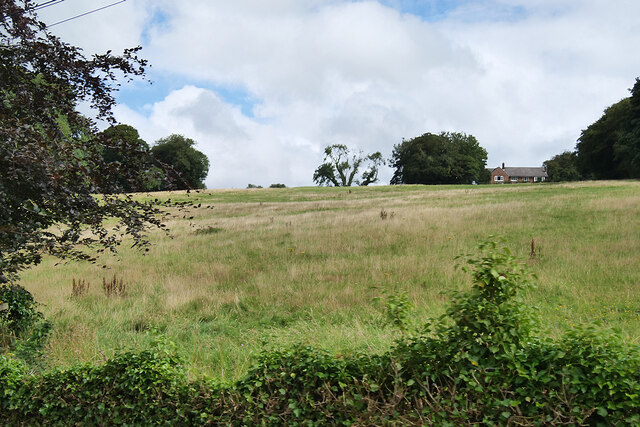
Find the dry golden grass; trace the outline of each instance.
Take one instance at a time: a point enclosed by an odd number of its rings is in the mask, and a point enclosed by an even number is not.
[[[528,260],[532,238],[536,245],[536,258],[527,261],[539,278],[538,290],[530,295],[531,303],[540,306],[544,327],[553,331],[573,323],[594,319],[621,327],[631,340],[638,340],[640,321],[640,268],[640,182],[589,182],[576,184],[452,187],[407,186],[342,189],[311,188],[293,189],[211,190],[187,196],[203,206],[183,218],[181,213],[167,222],[174,239],[153,232],[154,247],[147,256],[125,248],[118,259],[105,257],[106,270],[95,265],[75,263],[54,267],[51,259],[24,274],[23,283],[43,305],[45,315],[54,322],[54,333],[48,351],[53,364],[64,365],[84,360],[97,360],[122,347],[144,347],[155,333],[163,333],[177,343],[193,375],[206,374],[220,379],[241,376],[254,354],[266,345],[284,345],[302,341],[339,352],[384,350],[398,334],[384,325],[379,306],[371,301],[383,288],[391,292],[406,292],[416,308],[418,319],[441,313],[446,298],[440,291],[468,287],[468,278],[454,268],[456,255],[473,252],[476,244],[490,235],[502,235],[515,253]],[[103,276],[109,279],[115,274],[126,283],[126,296],[107,298],[101,290]],[[72,297],[72,278],[91,282],[88,295]],[[185,193],[173,192],[171,199],[188,198]],[[152,197],[170,197],[161,193]]]

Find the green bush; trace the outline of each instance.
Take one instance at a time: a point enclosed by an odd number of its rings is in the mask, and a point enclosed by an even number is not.
[[[0,302],[8,307],[0,312],[0,353],[12,352],[17,357],[27,362],[34,367],[40,364],[42,350],[50,332],[51,325],[37,309],[37,304],[31,294],[21,286],[14,284],[0,286]]]
[[[35,425],[103,425],[107,423],[113,425],[138,425],[172,423],[194,424],[200,421],[192,411],[186,410],[185,401],[191,403],[197,400],[176,356],[162,347],[155,347],[146,351],[121,353],[100,366],[84,365],[65,370],[51,370],[40,375],[24,376],[17,382],[18,368],[8,364],[5,370],[13,369],[13,380],[6,386],[3,404],[3,422],[18,425],[25,422]]]
[[[141,353],[123,352],[100,366],[85,365],[66,370],[54,370],[38,375],[29,375],[23,363],[0,356],[0,407],[6,425],[128,424],[208,425],[365,425],[410,424],[463,425],[475,424],[522,425],[640,425],[640,348],[624,343],[618,336],[590,327],[573,329],[557,340],[540,338],[532,311],[520,299],[521,291],[532,286],[526,269],[494,241],[480,245],[480,257],[466,257],[465,267],[474,280],[469,292],[453,294],[451,303],[443,316],[427,323],[421,331],[404,335],[391,350],[381,355],[357,354],[339,357],[305,345],[264,351],[244,379],[224,387],[207,381],[189,381],[172,349],[161,343]]]
[[[38,321],[42,318],[42,314],[37,311],[37,305],[32,295],[25,289],[21,286],[14,284],[5,284],[0,286],[0,303],[4,303],[8,304],[8,308],[4,310],[0,311],[0,324],[9,332],[19,336],[30,328]]]

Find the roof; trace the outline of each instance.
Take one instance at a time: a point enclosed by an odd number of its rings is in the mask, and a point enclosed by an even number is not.
[[[544,167],[505,167],[503,169],[506,174],[511,177],[549,177]]]

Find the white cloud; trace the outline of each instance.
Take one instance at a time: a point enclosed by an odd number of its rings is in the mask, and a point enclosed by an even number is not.
[[[380,151],[388,158],[394,144],[425,132],[460,131],[474,134],[488,151],[491,168],[502,162],[524,166],[535,165],[573,146],[582,129],[598,118],[604,108],[624,97],[640,72],[640,56],[635,54],[640,38],[636,21],[640,10],[637,0],[490,0],[461,3],[434,22],[370,1],[314,0],[220,0],[158,1],[138,0],[54,28],[62,37],[91,51],[125,47],[144,42],[143,56],[149,59],[157,76],[176,76],[192,84],[156,99],[146,110],[136,112],[124,106],[118,108],[118,118],[138,128],[148,142],[178,132],[199,141],[199,148],[209,156],[213,167],[207,181],[208,187],[243,187],[250,183],[264,185],[282,181],[288,185],[311,185],[312,172],[322,159],[322,147],[332,143],[344,143],[367,152]],[[215,91],[224,86],[244,90],[256,101],[251,118],[243,115],[234,98]],[[80,11],[85,3],[69,0],[66,6]],[[387,183],[392,171],[384,170],[381,178]]]
[[[309,159],[314,157],[314,151],[303,141],[296,141],[282,136],[272,126],[261,124],[243,115],[238,107],[230,106],[222,101],[214,92],[192,86],[187,86],[179,90],[174,91],[163,100],[152,105],[148,116],[137,113],[124,106],[116,107],[116,118],[133,126],[139,130],[142,138],[152,144],[159,139],[174,133],[180,134],[195,140],[197,144],[196,148],[206,154],[210,160],[212,172],[206,181],[208,188],[243,188],[248,184],[269,185],[275,183],[286,183],[299,186],[305,184],[306,180],[300,178],[311,165]]]

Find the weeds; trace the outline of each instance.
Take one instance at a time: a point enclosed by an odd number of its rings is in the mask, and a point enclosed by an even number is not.
[[[87,295],[90,287],[90,283],[85,281],[84,279],[79,279],[76,281],[75,277],[72,280],[72,296],[75,297],[81,297]]]
[[[122,297],[126,296],[126,286],[123,279],[118,279],[115,274],[112,279],[108,282],[103,276],[103,288],[104,292],[107,297]]]
[[[195,234],[205,234],[203,235],[210,234],[215,234],[219,233],[223,231],[223,229],[218,227],[209,226],[205,228],[200,228],[196,230],[195,229]]]
[[[394,217],[395,213],[393,212],[388,213],[386,210],[382,209],[381,208],[380,215],[379,213],[381,219],[385,221],[388,217],[390,219]]]

